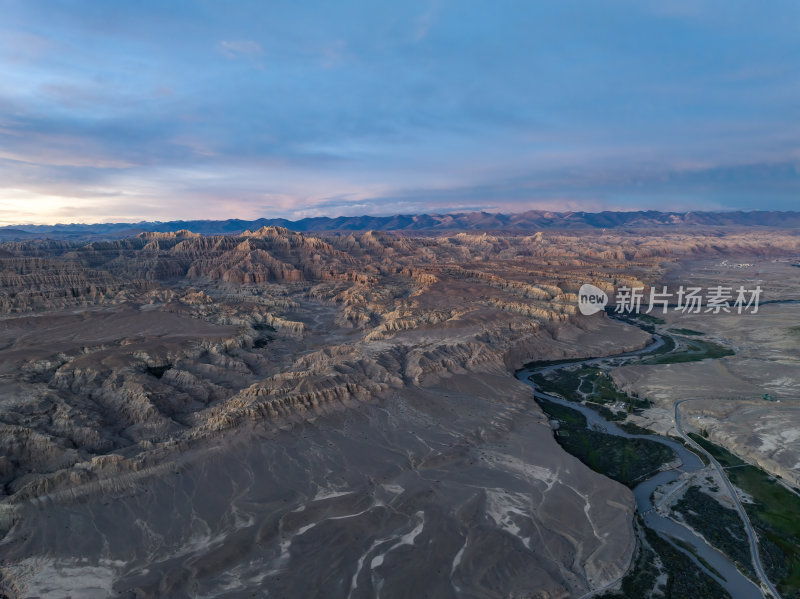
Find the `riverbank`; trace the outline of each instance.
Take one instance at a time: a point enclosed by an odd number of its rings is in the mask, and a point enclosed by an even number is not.
[[[613,444],[630,443],[627,455],[632,455],[636,444],[646,441],[668,447],[681,458],[681,469],[658,470],[654,453],[648,461],[649,475],[634,487],[638,511],[641,516],[642,538],[647,538],[648,532],[661,540],[654,543],[669,553],[676,551],[692,564],[692,568],[685,566],[679,570],[663,572],[661,581],[651,589],[651,593],[669,591],[673,597],[686,597],[686,585],[696,587],[693,596],[729,596],[735,599],[754,599],[764,597],[759,588],[739,571],[734,563],[687,527],[659,513],[652,501],[654,489],[679,478],[684,472],[698,471],[705,466],[701,459],[678,442],[654,435],[634,434],[627,432],[605,417],[602,412],[590,407],[580,388],[583,383],[580,377],[570,401],[563,397],[541,392],[532,379],[541,380],[542,373],[560,369],[614,364],[619,365],[623,358],[634,358],[650,350],[662,348],[666,345],[660,342],[640,351],[598,360],[577,360],[569,364],[530,365],[516,375],[534,388],[534,396],[546,413],[548,404],[553,414],[555,405],[562,409],[561,413],[569,415],[565,410],[580,413],[585,419],[585,433],[578,434],[578,438],[600,434],[616,438]],[[620,466],[607,456],[605,462],[595,461],[595,467],[605,463],[605,474],[612,475]],[[571,416],[566,428],[568,432],[582,424],[579,418]],[[552,377],[560,381],[560,392],[570,391],[564,377]],[[554,433],[564,449],[571,451],[558,437],[561,422]],[[678,578],[688,573],[689,577],[678,584]],[[618,460],[627,453],[622,444],[623,450],[618,454]],[[574,455],[581,458],[580,452],[573,447]],[[673,559],[667,559],[671,563],[678,563]],[[635,595],[636,599],[646,595]]]

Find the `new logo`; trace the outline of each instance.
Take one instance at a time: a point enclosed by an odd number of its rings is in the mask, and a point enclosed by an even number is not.
[[[578,295],[578,299],[579,309],[582,314],[588,316],[592,315],[604,309],[608,302],[608,296],[602,289],[590,284],[583,284],[580,289]]]

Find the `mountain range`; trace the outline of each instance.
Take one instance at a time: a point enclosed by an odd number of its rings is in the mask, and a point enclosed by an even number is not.
[[[65,224],[47,225],[19,225],[0,227],[0,240],[21,240],[41,238],[62,239],[104,239],[130,237],[145,232],[171,232],[186,230],[206,235],[237,234],[267,226],[278,226],[300,232],[328,233],[337,232],[360,232],[374,230],[406,232],[475,231],[527,232],[540,230],[579,229],[634,228],[639,229],[684,226],[701,227],[765,227],[800,228],[800,211],[665,212],[647,211],[560,212],[532,210],[514,214],[479,212],[381,216],[308,217],[294,221],[282,218],[207,220],[147,221],[132,223]]]

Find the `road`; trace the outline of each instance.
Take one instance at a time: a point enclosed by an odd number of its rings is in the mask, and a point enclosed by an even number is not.
[[[679,412],[679,406],[683,403],[691,400],[683,399],[674,404],[674,420],[676,431],[690,446],[708,457],[709,461],[718,471],[729,492],[743,522],[747,533],[754,568],[761,580],[762,590],[767,589],[775,599],[780,599],[780,595],[767,577],[761,563],[756,534],[748,516],[741,502],[737,491],[728,478],[721,464],[707,451],[685,434],[680,423]]]

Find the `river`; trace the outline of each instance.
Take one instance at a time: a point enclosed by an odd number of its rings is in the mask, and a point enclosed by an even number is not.
[[[567,366],[600,364],[617,366],[631,360],[640,354],[652,352],[663,345],[663,338],[654,334],[655,341],[643,349],[601,358],[581,359],[531,368],[527,367],[517,372],[517,378],[532,387],[535,395],[578,411],[587,418],[587,426],[608,434],[628,438],[647,439],[667,446],[674,450],[683,463],[679,468],[658,472],[638,484],[633,490],[638,511],[642,516],[646,525],[660,534],[679,539],[693,546],[696,551],[722,578],[707,568],[689,552],[677,547],[688,556],[707,574],[715,580],[735,599],[763,599],[764,595],[758,586],[743,575],[729,559],[720,552],[706,543],[685,526],[658,513],[651,500],[652,492],[659,486],[677,480],[683,472],[694,472],[704,467],[702,460],[694,453],[685,448],[682,444],[659,435],[628,433],[612,422],[605,419],[596,411],[581,404],[539,391],[530,377],[535,373],[555,370]]]

